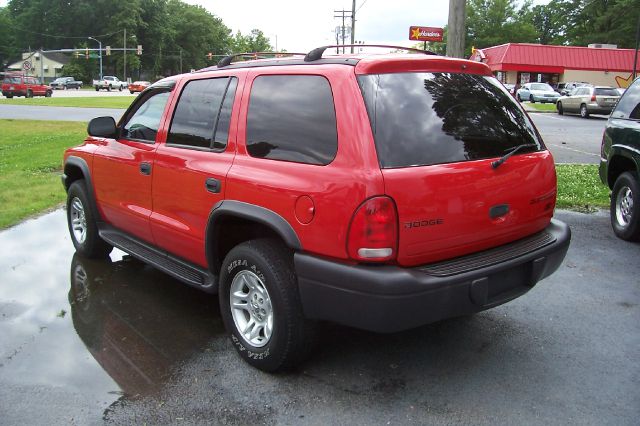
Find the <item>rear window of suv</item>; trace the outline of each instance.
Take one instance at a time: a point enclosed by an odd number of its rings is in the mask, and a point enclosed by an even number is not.
[[[594,90],[594,94],[596,95],[603,96],[619,96],[618,92],[613,88],[595,88]]]
[[[542,143],[532,124],[515,101],[494,77],[456,73],[395,73],[393,74],[363,75],[358,77],[371,123],[380,164],[384,168],[395,168],[439,164],[501,157],[519,145],[528,144],[533,146],[520,149],[519,153],[533,152],[542,148]]]

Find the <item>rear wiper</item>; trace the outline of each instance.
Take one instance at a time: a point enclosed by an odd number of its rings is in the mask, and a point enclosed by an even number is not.
[[[519,145],[515,147],[509,152],[505,155],[499,159],[491,163],[492,168],[495,169],[501,165],[510,157],[516,153],[520,150],[524,148],[535,147],[538,145],[531,143],[528,144],[525,144]]]

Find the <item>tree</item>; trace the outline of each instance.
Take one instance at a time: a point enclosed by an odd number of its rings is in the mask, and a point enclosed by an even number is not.
[[[263,32],[257,29],[252,29],[250,35],[244,36],[239,30],[235,35],[231,41],[231,48],[234,53],[255,52],[265,52],[274,50],[270,44],[270,40],[264,36]]]

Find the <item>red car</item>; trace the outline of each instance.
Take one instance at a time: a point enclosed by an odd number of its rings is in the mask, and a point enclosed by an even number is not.
[[[151,83],[148,81],[136,81],[128,85],[128,88],[131,94],[132,94],[136,92],[141,92],[148,87]]]
[[[270,372],[297,364],[309,351],[316,320],[330,321],[379,332],[396,332],[447,318],[486,310],[521,296],[559,267],[569,247],[570,229],[552,218],[556,200],[556,176],[553,158],[525,111],[483,63],[428,55],[324,55],[325,46],[302,56],[236,62],[228,56],[215,67],[158,81],[135,100],[117,125],[110,116],[91,120],[84,144],[65,151],[63,184],[67,192],[68,227],[77,252],[88,257],[106,256],[115,246],[197,288],[218,294],[222,318],[239,355],[256,367]]]
[[[43,96],[50,97],[52,94],[52,90],[49,86],[41,84],[38,81],[35,77],[24,76],[19,74],[5,74],[1,87],[2,95],[8,98],[11,98],[15,96],[24,96],[28,98],[36,96]]]

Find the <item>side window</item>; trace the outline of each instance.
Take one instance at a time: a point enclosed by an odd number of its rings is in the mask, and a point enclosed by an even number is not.
[[[227,146],[230,120],[237,82],[235,77],[230,77],[201,80],[194,80],[187,83],[181,94],[176,107],[167,139],[167,144],[188,147],[222,150]]]
[[[278,76],[260,76],[255,79],[251,92],[247,122],[247,150],[252,157],[320,165],[327,165],[333,160],[337,152],[337,137],[336,118],[333,97],[329,83],[324,77],[309,75],[282,75]]]
[[[121,138],[139,140],[151,142],[155,142],[156,136],[159,128],[161,117],[170,94],[171,93],[166,91],[153,93],[139,104],[122,129],[121,134]]]
[[[637,79],[625,92],[618,102],[616,107],[611,116],[617,118],[625,118],[637,120],[640,120],[640,79]]]

